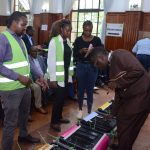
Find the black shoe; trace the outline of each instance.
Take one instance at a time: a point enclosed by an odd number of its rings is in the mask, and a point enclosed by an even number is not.
[[[59,124],[51,124],[50,127],[57,132],[61,132],[61,128]]]
[[[62,123],[66,124],[70,123],[70,120],[66,119],[60,119],[60,123]]]
[[[33,143],[39,143],[40,141],[40,139],[32,137],[33,136],[29,135],[25,137],[22,137],[18,136],[18,142],[22,142]]]

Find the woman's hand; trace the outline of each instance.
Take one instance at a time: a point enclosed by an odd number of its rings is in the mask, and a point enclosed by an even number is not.
[[[80,49],[80,51],[81,55],[83,53],[87,53],[88,49],[89,48],[84,48]]]
[[[57,85],[57,81],[52,81],[49,83],[49,87],[53,89],[59,87]]]

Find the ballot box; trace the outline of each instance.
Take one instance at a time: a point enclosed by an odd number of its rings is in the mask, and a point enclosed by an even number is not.
[[[105,133],[109,133],[116,128],[116,119],[114,118],[107,118],[106,116],[107,114],[99,112],[93,112],[87,116],[80,121],[81,126],[87,127],[91,128],[97,132]]]
[[[56,150],[62,148],[62,150],[64,149],[73,150],[71,149],[78,150],[107,150],[109,142],[109,138],[106,134],[98,132],[97,132],[94,130],[89,128],[85,128],[80,125],[75,125],[73,126],[63,133],[61,135],[59,139],[54,143],[59,146],[57,148],[55,145],[54,149]]]

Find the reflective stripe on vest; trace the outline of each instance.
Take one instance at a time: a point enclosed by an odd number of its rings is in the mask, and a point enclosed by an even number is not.
[[[12,50],[12,60],[7,62],[4,62],[3,65],[8,68],[21,75],[25,76],[29,76],[30,72],[30,66],[29,64],[27,51],[24,42],[23,44],[23,40],[22,42],[25,49],[25,55],[23,52],[20,46],[14,37],[7,31],[3,32],[3,33],[6,37],[9,43]],[[8,78],[1,75],[0,76],[0,91],[8,91],[18,89],[26,87],[23,85],[18,81],[12,80]]]
[[[0,83],[10,82],[14,82],[15,81],[4,77],[0,77]],[[29,77],[29,74],[25,75],[23,75]]]
[[[59,82],[64,82],[64,60],[63,55],[64,57],[63,52],[63,48],[62,44],[59,40],[59,36],[55,37],[54,36],[54,40],[56,48],[56,80]]]
[[[56,49],[56,80],[59,82],[64,82],[64,56],[63,58],[64,54],[63,49],[65,47],[63,47],[61,42],[59,40],[59,36],[55,37],[53,39],[55,43]],[[73,57],[71,57],[71,60],[69,70],[69,75],[72,76],[73,74]],[[47,74],[49,80],[50,78],[50,76],[47,68]],[[69,45],[70,47],[70,44]]]
[[[4,64],[4,66],[10,69],[18,68],[27,66],[28,64],[28,62],[26,61],[22,61],[24,62],[20,62],[11,64]]]

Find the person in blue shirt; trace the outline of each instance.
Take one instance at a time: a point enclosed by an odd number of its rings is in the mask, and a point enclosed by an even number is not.
[[[137,42],[134,47],[133,46],[132,52],[135,53],[137,58],[141,63],[147,72],[148,71],[150,70],[150,39],[146,37],[138,41]]]

